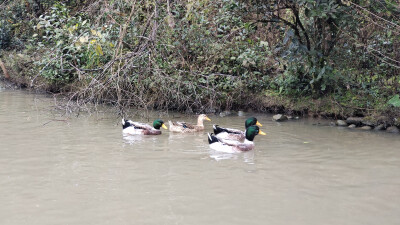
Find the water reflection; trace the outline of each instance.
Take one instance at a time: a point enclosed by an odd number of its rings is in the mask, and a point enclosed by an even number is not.
[[[243,159],[243,162],[250,164],[254,164],[255,150],[252,150],[244,152],[234,152],[230,153],[213,150],[209,150],[210,158],[211,158],[217,161],[226,160],[234,160]]]
[[[202,132],[196,133],[183,133],[165,132],[160,135],[134,135],[126,134],[122,133],[122,137],[125,144],[132,146],[136,146],[135,148],[136,150],[147,149],[153,149],[157,147],[161,150],[165,151],[180,152],[185,152],[193,154],[206,154],[212,159],[217,161],[226,160],[240,160],[246,163],[250,164],[254,163],[255,154],[255,150],[243,152],[234,151],[230,152],[217,151],[210,148],[208,142],[207,138],[207,134]],[[152,145],[157,145],[151,148],[148,147]]]
[[[126,144],[133,145],[144,141],[144,136],[140,135],[132,135],[126,134],[121,132],[122,134],[123,139]]]

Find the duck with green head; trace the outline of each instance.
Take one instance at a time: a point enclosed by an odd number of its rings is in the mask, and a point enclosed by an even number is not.
[[[210,147],[211,148],[217,151],[219,151],[231,153],[237,152],[248,151],[254,149],[255,146],[253,141],[254,141],[255,136],[259,134],[263,135],[267,135],[262,131],[260,130],[258,126],[253,125],[248,127],[245,132],[245,138],[244,142],[241,142],[233,140],[222,139],[218,138],[212,134],[208,133],[208,140]]]
[[[153,123],[153,127],[147,124],[138,122],[134,122],[130,120],[128,120],[122,119],[122,124],[123,132],[124,134],[135,135],[159,135],[162,133],[160,129],[161,127],[165,129],[168,129],[162,120],[158,119],[156,119]]]
[[[221,127],[218,125],[213,125],[214,134],[215,134],[217,138],[222,139],[235,140],[240,141],[244,141],[245,139],[245,132],[238,129],[229,128],[225,128]],[[256,125],[261,127],[263,125],[262,124],[258,122],[258,120],[254,117],[249,117],[245,122],[245,129],[246,129],[251,126]]]

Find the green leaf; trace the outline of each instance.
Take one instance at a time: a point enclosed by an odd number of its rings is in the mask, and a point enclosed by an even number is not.
[[[321,86],[321,90],[324,91],[326,90],[326,84],[322,84]]]
[[[395,95],[386,103],[390,105],[391,105],[395,107],[400,107],[400,98],[398,94],[396,95]]]
[[[102,47],[101,46],[97,44],[95,50],[97,55],[102,56],[103,54]]]
[[[325,73],[326,67],[323,67],[317,77],[317,80],[320,80],[323,76]]]

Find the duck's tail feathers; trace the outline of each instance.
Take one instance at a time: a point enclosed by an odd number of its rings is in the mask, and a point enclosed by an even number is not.
[[[216,135],[224,131],[224,129],[220,128],[219,125],[213,125],[213,130],[215,134]]]
[[[124,129],[130,126],[131,126],[131,125],[128,120],[127,120],[123,118],[122,119],[122,128]]]
[[[219,142],[219,141],[214,135],[213,137],[213,133],[208,133],[208,140],[209,144],[216,143],[214,142]]]
[[[218,125],[213,124],[213,130],[215,134],[218,127]]]

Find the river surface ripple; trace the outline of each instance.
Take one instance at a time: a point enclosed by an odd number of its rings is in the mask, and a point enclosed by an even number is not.
[[[43,225],[66,224],[177,224],[192,225],[216,224],[333,225],[400,224],[400,136],[381,132],[368,132],[328,126],[329,121],[304,119],[282,123],[273,122],[271,115],[246,113],[244,117],[234,116],[221,117],[209,115],[213,122],[205,121],[206,131],[196,134],[174,134],[164,130],[162,135],[147,137],[126,137],[122,136],[120,119],[110,110],[100,111],[91,115],[85,114],[64,116],[59,110],[54,110],[54,100],[38,94],[0,89],[0,203],[0,225],[39,224]],[[213,123],[234,128],[242,128],[247,116],[256,116],[263,125],[261,129],[268,135],[255,137],[256,149],[250,152],[235,154],[220,153],[210,150],[206,135]],[[185,120],[195,122],[196,118],[171,113],[162,120]],[[159,116],[153,111],[150,121]],[[129,119],[146,121],[136,116]]]

